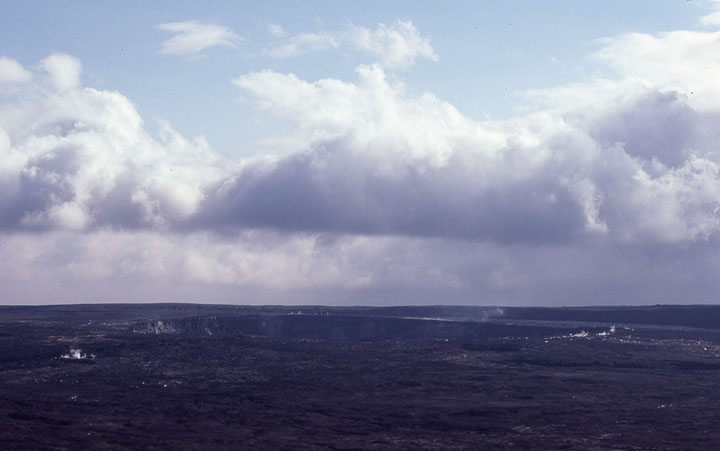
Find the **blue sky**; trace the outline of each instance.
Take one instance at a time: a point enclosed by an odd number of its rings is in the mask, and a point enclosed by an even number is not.
[[[189,301],[196,302],[372,304],[503,304],[526,305],[717,302],[720,235],[720,87],[720,3],[711,1],[666,1],[420,2],[0,2],[0,303]]]

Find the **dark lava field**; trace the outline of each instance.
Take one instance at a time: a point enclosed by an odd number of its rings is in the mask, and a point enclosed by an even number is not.
[[[104,450],[367,449],[390,450],[435,449],[665,450],[720,449],[720,306],[675,306],[566,308],[401,307],[371,308],[243,306],[181,304],[36,306],[0,306],[0,450]]]

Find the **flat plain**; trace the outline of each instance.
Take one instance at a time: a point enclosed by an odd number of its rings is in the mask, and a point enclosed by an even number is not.
[[[710,306],[583,309],[509,309],[428,307],[364,308],[208,306],[187,304],[115,305],[0,307],[0,448],[7,450],[138,449],[160,450],[253,449],[621,449],[647,450],[716,449],[720,444],[720,335],[719,308]]]

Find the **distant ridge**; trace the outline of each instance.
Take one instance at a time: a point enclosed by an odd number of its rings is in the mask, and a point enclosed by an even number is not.
[[[248,305],[171,303],[151,303],[147,304],[88,304],[25,306],[0,306],[0,321],[14,321],[21,320],[130,322],[212,315],[286,315],[290,314],[391,317],[404,318],[441,319],[460,321],[491,321],[496,322],[519,321],[575,322],[607,323],[670,326],[712,329],[720,329],[720,305],[665,305],[631,306],[563,307],[514,307],[450,305],[367,307],[358,306],[346,307],[313,305],[307,306]]]

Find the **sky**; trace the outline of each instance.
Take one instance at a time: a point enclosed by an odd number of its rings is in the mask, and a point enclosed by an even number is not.
[[[622,1],[292,2],[184,2],[0,1],[0,305],[111,302],[184,302],[363,305],[438,304],[503,305],[592,305],[720,303],[720,40],[720,2],[705,0]]]

